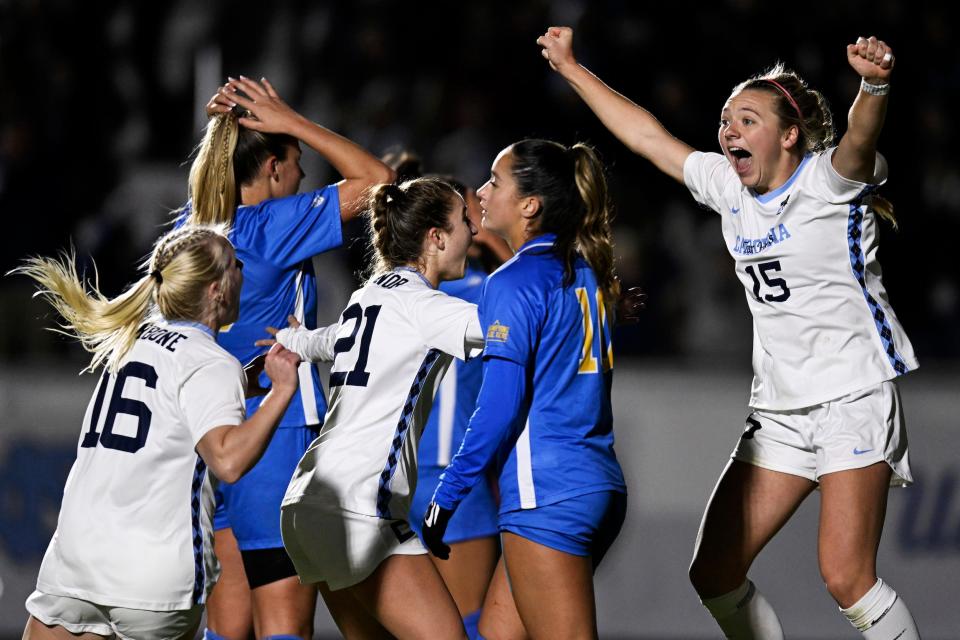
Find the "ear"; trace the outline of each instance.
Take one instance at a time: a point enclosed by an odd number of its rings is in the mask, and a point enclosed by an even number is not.
[[[522,217],[529,220],[535,218],[541,211],[542,203],[538,197],[534,196],[530,196],[521,198],[520,202],[521,208],[521,213]]]
[[[219,279],[207,285],[206,295],[207,293],[207,300],[212,303],[217,301],[222,295],[222,289],[221,282]]]
[[[443,251],[445,248],[445,237],[442,229],[437,227],[429,228],[428,235],[431,242],[436,246],[438,250]]]
[[[275,181],[279,181],[279,166],[280,160],[275,156],[270,156],[265,163],[267,168],[268,175],[271,179]]]
[[[781,144],[784,149],[789,150],[795,147],[799,139],[799,129],[797,125],[792,125],[783,133]]]

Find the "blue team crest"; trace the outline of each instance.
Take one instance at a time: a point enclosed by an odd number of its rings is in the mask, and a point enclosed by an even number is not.
[[[507,341],[509,333],[509,326],[506,326],[499,323],[499,320],[495,320],[488,328],[486,339],[488,341],[505,343]]]

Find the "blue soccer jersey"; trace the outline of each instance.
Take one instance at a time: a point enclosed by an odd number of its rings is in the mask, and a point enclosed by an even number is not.
[[[317,313],[316,278],[312,264],[312,257],[342,245],[342,227],[338,187],[331,184],[323,189],[238,207],[229,236],[244,267],[238,321],[221,329],[216,341],[232,355],[245,364],[264,351],[254,341],[266,337],[265,326],[282,327],[287,325],[287,316],[292,313],[308,328],[316,328]],[[325,395],[315,366],[304,362],[300,369],[300,387],[282,418],[279,428],[321,424],[326,411]],[[259,409],[262,397],[247,399],[247,416]],[[183,224],[189,214],[189,203],[177,221],[177,226]],[[269,378],[263,373],[260,381],[262,386],[269,387]]]
[[[610,395],[613,360],[610,323],[596,278],[588,263],[579,256],[575,261],[573,282],[564,285],[564,264],[553,252],[554,235],[547,233],[524,244],[516,255],[486,280],[478,313],[487,336],[484,352],[485,370],[500,361],[523,372],[515,381],[525,389],[516,413],[506,413],[495,407],[484,407],[500,382],[485,374],[478,407],[459,451],[443,475],[435,495],[436,503],[452,509],[482,476],[484,468],[493,460],[500,470],[501,513],[552,504],[568,498],[604,490],[626,491],[623,475],[615,455]]]
[[[478,357],[467,361],[454,360],[445,374],[435,398],[433,407],[419,446],[418,467],[446,467],[459,447],[476,404],[482,378],[482,361]],[[478,305],[487,273],[469,264],[463,279],[441,283],[439,289],[447,294]]]

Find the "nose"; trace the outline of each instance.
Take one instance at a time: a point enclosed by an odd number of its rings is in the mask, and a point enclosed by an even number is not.
[[[481,204],[482,204],[489,186],[489,181],[483,184],[476,192],[477,197],[481,200]]]

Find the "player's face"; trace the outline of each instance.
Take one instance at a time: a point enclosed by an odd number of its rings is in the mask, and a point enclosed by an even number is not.
[[[781,185],[790,175],[783,176],[785,165],[789,164],[791,153],[784,145],[786,133],[782,130],[780,118],[774,110],[776,97],[769,92],[747,89],[730,97],[722,109],[718,138],[721,148],[737,174],[742,184],[760,193],[764,193]]]
[[[451,199],[451,206],[447,219],[448,230],[441,231],[444,239],[444,248],[439,254],[440,280],[454,280],[464,277],[468,251],[471,246],[473,236],[477,233],[477,229],[469,216],[467,204],[458,194]]]
[[[482,227],[507,240],[511,237],[511,230],[523,222],[521,205],[512,171],[513,165],[512,147],[506,147],[496,158],[491,169],[491,175],[487,182],[477,191],[482,213]]]
[[[296,194],[299,190],[301,181],[305,175],[300,165],[301,151],[298,145],[290,145],[286,147],[286,158],[277,161],[276,170],[279,177],[278,184],[275,184],[274,197],[284,197]]]

